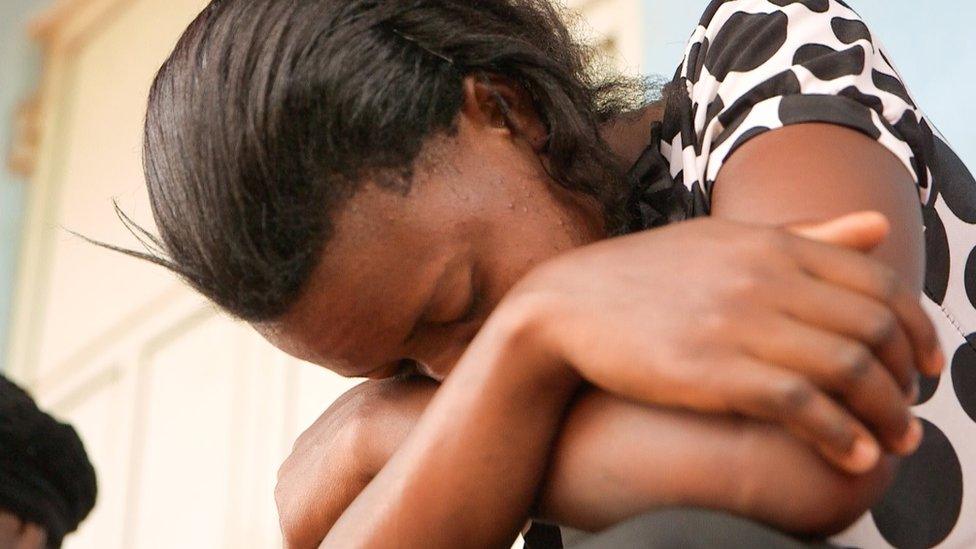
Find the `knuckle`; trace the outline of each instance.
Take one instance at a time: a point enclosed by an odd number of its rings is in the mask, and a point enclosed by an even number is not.
[[[768,228],[763,231],[764,233],[763,237],[766,245],[771,249],[781,251],[788,249],[791,241],[789,234],[783,230],[776,228]]]
[[[898,325],[898,320],[894,313],[887,309],[885,309],[880,312],[872,316],[866,328],[869,343],[875,346],[883,345],[892,339],[896,332]]]
[[[284,489],[281,476],[281,472],[279,469],[278,479],[274,489],[274,498],[279,511],[282,509],[283,504],[285,500],[284,495]]]
[[[840,417],[830,422],[826,436],[832,446],[846,453],[852,449],[856,441],[856,431],[853,425]]]
[[[737,300],[745,298],[750,299],[758,293],[762,291],[763,285],[762,279],[756,269],[747,269],[728,280],[730,297]]]
[[[848,388],[861,382],[870,372],[873,361],[873,355],[871,351],[863,345],[845,343],[839,346],[834,355],[839,375],[840,389]]]
[[[296,479],[295,472],[302,470],[293,463],[293,458],[288,458],[278,471],[274,492],[274,499],[280,515],[283,519],[291,517],[293,513],[291,512],[296,501],[295,484]]]
[[[283,490],[283,484],[289,476],[290,471],[291,467],[291,462],[292,458],[290,455],[282,464],[278,469],[276,477],[276,483],[275,494],[277,495],[279,491]]]
[[[790,248],[791,241],[789,235],[784,231],[774,228],[763,228],[757,231],[754,249],[761,257],[767,259],[778,256],[787,252]]]
[[[293,525],[296,521],[296,514],[293,509],[294,504],[292,500],[292,494],[279,482],[276,486],[274,492],[274,497],[279,519],[279,523],[283,532],[288,532],[293,529]]]
[[[768,256],[772,253],[777,253],[783,249],[785,239],[783,234],[779,231],[773,228],[765,227],[750,227],[738,241],[737,256],[761,259]]]
[[[724,336],[734,324],[731,311],[727,308],[723,307],[718,307],[703,315],[699,320],[699,333],[704,336],[706,341],[713,341],[716,336]]]
[[[817,391],[815,387],[805,379],[797,377],[790,377],[782,380],[772,386],[768,401],[774,410],[782,414],[794,415],[804,410],[812,403]]]
[[[898,296],[901,290],[901,280],[897,273],[891,268],[885,267],[880,269],[877,278],[878,293],[886,300],[890,300]]]

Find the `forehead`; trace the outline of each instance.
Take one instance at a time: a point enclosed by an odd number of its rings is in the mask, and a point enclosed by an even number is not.
[[[335,232],[300,299],[288,313],[276,321],[255,326],[268,340],[286,352],[303,360],[328,367],[340,373],[357,372],[397,358],[391,354],[403,339],[414,314],[421,308],[445,266],[466,252],[467,213],[458,211],[453,193],[444,193],[442,188],[451,183],[425,181],[407,196],[368,185],[348,202],[334,218]]]

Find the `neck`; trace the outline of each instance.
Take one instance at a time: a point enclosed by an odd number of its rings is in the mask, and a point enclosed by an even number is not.
[[[663,120],[664,110],[664,101],[657,101],[635,111],[626,113],[616,119],[605,124],[601,129],[601,134],[612,150],[620,159],[622,164],[629,167],[637,160],[649,143],[652,123]]]

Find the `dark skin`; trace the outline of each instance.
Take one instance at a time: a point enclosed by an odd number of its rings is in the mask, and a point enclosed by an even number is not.
[[[280,477],[278,498],[285,538],[294,547],[325,545],[505,545],[531,514],[594,530],[654,507],[678,503],[725,509],[796,532],[832,532],[854,519],[882,492],[894,462],[884,452],[907,454],[919,444],[919,430],[907,407],[916,372],[936,373],[942,366],[934,331],[917,304],[922,275],[921,221],[910,175],[886,150],[862,135],[832,126],[808,125],[771,132],[748,143],[727,163],[717,183],[712,218],[604,242],[597,209],[548,180],[539,155],[545,132],[525,95],[502,80],[489,85],[468,78],[457,138],[432,145],[407,198],[368,186],[338,215],[336,236],[298,305],[279,320],[255,328],[288,353],[350,376],[385,378],[414,371],[442,385],[415,379],[367,383],[339,401],[299,440]],[[625,159],[647,121],[634,118],[607,130]],[[890,221],[868,214],[812,226],[813,221],[860,210],[876,210]],[[798,232],[819,242],[767,227],[807,222]],[[670,440],[670,452],[624,441]],[[506,118],[495,103],[493,91],[501,93],[514,111]],[[803,498],[776,488],[783,485],[807,487]]]
[[[47,536],[43,529],[38,525],[24,521],[12,514],[0,510],[0,547],[7,549],[42,549],[47,547]]]

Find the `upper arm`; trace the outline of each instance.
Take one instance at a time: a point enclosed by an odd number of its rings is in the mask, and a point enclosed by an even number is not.
[[[727,160],[716,181],[712,196],[712,215],[736,220],[762,224],[788,224],[820,220],[856,211],[875,210],[887,216],[892,227],[889,238],[873,254],[895,268],[913,288],[921,292],[924,276],[924,248],[923,225],[916,187],[911,175],[897,158],[874,140],[850,129],[824,124],[803,124],[767,133],[748,142]]]
[[[854,11],[839,1],[770,3],[765,0],[729,0],[712,2],[691,40],[679,73],[688,92],[674,100],[674,110],[684,117],[678,127],[665,134],[672,166],[680,165],[682,182],[696,195],[699,212],[757,223],[779,224],[814,220],[859,210],[876,210],[888,216],[894,229],[890,241],[877,253],[921,290],[924,248],[920,202],[928,200],[933,133],[873,33]]]
[[[891,460],[882,460],[874,470],[859,476],[850,476],[831,467],[805,443],[774,426],[743,419],[648,407],[598,391],[585,392],[570,409],[557,442],[537,508],[541,516],[561,524],[594,532],[645,512],[666,507],[699,507],[721,510],[775,526],[787,532],[822,535],[834,533],[846,527],[873,505],[891,480]]]
[[[548,520],[594,531],[654,508],[685,505],[720,509],[773,524],[787,531],[825,533],[838,530],[863,513],[888,482],[884,465],[867,475],[852,478],[828,465],[804,443],[774,427],[738,419],[646,407],[591,389],[571,406],[556,444],[546,479],[540,491],[537,511]],[[308,430],[283,468],[278,497],[283,531],[288,547],[316,547],[346,508],[403,442],[437,389],[436,384],[417,379],[403,383],[395,380],[365,383],[346,394]],[[350,421],[369,425],[350,438],[336,435]],[[365,467],[364,475],[347,473]],[[786,493],[780,487],[785,485],[793,487]]]

